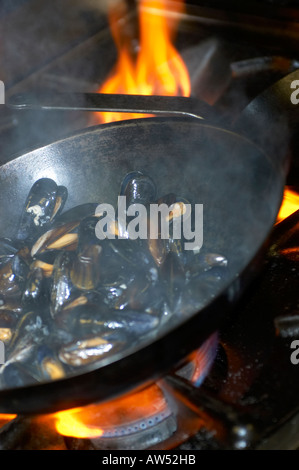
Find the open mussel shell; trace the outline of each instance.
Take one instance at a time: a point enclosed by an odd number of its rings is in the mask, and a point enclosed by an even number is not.
[[[76,249],[78,240],[78,235],[74,231],[80,223],[76,221],[72,221],[51,229],[47,231],[38,238],[34,243],[31,249],[31,257],[37,257],[42,260],[41,253],[50,252],[56,254],[57,250],[71,250]]]
[[[49,317],[44,313],[39,314],[33,311],[30,311],[23,315],[15,325],[12,337],[7,346],[6,351],[6,361],[0,371],[0,380],[4,387],[14,387],[28,385],[43,379],[39,375],[38,368],[36,367],[37,349],[41,344],[47,342],[50,334]]]
[[[37,348],[36,355],[36,361],[37,369],[39,373],[39,381],[44,380],[56,380],[65,377],[66,373],[65,369],[63,365],[59,359],[54,349],[47,345],[42,345]]]
[[[17,233],[17,239],[24,240],[34,237],[50,224],[56,214],[62,211],[67,197],[67,192],[66,188],[58,187],[54,180],[48,178],[41,178],[34,183],[29,193],[22,212]]]
[[[18,315],[15,313],[11,311],[7,310],[1,310],[0,313],[0,341],[2,341],[5,345],[9,344],[12,338],[16,325],[18,321]]]
[[[110,332],[97,336],[93,336],[73,341],[68,344],[62,346],[59,351],[59,358],[63,363],[73,367],[82,367],[87,365],[104,359],[125,349],[127,344],[127,339],[126,335],[122,334],[118,331],[116,332]]]
[[[176,241],[182,241],[183,235],[183,219],[185,223],[188,216],[187,212],[191,213],[190,205],[187,199],[179,198],[173,193],[168,193],[155,201],[156,210],[154,214],[151,210],[148,222],[148,248],[158,268],[162,266],[170,249],[168,241],[177,235]]]
[[[44,341],[46,341],[50,334],[51,326],[50,316],[47,310],[38,309],[38,311],[32,310],[33,311],[28,311],[22,315],[15,327],[14,334],[9,347],[8,354],[8,358],[13,355],[25,353],[26,350],[35,344],[40,344]]]
[[[56,227],[70,223],[76,223],[78,226],[82,220],[90,216],[94,216],[96,212],[97,206],[98,208],[98,203],[86,203],[77,205],[67,210],[55,217],[52,227]]]

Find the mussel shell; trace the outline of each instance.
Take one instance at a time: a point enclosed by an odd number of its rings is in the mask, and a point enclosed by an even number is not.
[[[70,241],[67,243],[66,236],[70,234],[78,227],[78,222],[72,221],[67,223],[60,225],[50,229],[40,236],[34,243],[31,249],[31,257],[37,257],[38,255],[40,260],[40,254],[45,252],[45,250],[52,250],[54,253],[58,250],[62,250],[68,248],[70,244],[77,246],[77,235],[73,233]]]
[[[185,267],[187,263],[187,258],[189,255],[188,250],[187,252],[184,248],[184,241],[181,239],[177,239],[169,238],[166,242],[166,249],[167,253],[174,253],[172,254],[176,257],[177,263],[179,263],[180,264],[182,269],[185,269]]]
[[[0,269],[0,295],[4,296],[17,296],[21,294],[22,287],[26,279],[29,269],[28,265],[27,265],[22,258],[17,255],[15,255],[9,262],[3,265]]]
[[[18,316],[15,312],[2,310],[0,312],[0,339],[4,344],[8,345],[12,339],[15,328],[18,321]]]
[[[113,309],[105,303],[99,294],[90,293],[87,297],[86,302],[64,311],[65,327],[77,338],[83,338],[89,335],[97,336],[105,333],[109,331],[123,330],[129,335],[135,335],[139,336],[157,327],[159,323],[159,316],[127,309],[120,311]]]
[[[119,333],[117,335],[108,333],[101,336],[93,336],[72,342],[61,347],[59,353],[59,357],[62,362],[73,367],[81,367],[105,359],[111,355],[117,353],[125,348],[126,342],[126,338],[122,337]]]
[[[123,266],[130,268],[131,265],[131,270],[142,269],[148,271],[152,268],[156,268],[156,265],[152,256],[148,248],[147,240],[142,240],[117,239],[113,240],[105,240],[100,244],[103,248],[103,252],[100,263],[106,266],[110,263],[117,263],[120,269]]]
[[[24,355],[33,347],[37,344],[42,344],[42,342],[47,341],[50,335],[51,329],[51,325],[49,313],[45,310],[40,309],[39,311],[30,311],[21,316],[16,325],[12,339],[9,345],[8,357],[14,356],[19,354]]]
[[[123,180],[120,190],[120,195],[126,197],[127,206],[136,203],[146,205],[154,201],[156,197],[157,190],[154,181],[148,176],[138,171],[133,171],[135,172],[128,173]]]
[[[13,335],[13,331],[12,328],[8,327],[4,327],[0,326],[0,341],[6,345],[10,342]]]
[[[65,369],[64,369],[63,365],[56,354],[51,347],[46,345],[42,345],[37,348],[36,355],[37,368],[39,372],[40,376],[40,380],[56,380],[65,377],[66,373]]]
[[[55,217],[55,219],[52,225],[53,228],[69,223],[76,223],[78,226],[82,220],[90,216],[94,216],[99,203],[86,203],[84,204],[78,205],[70,209]]]
[[[43,272],[41,268],[35,268],[30,271],[24,287],[22,298],[22,302],[25,307],[29,308],[33,308],[43,304],[45,305],[49,304],[49,292],[47,288],[48,281],[44,276]]]
[[[104,302],[106,302],[109,307],[118,310],[125,310],[127,309],[141,311],[153,312],[157,313],[159,304],[163,299],[164,291],[157,282],[150,279],[145,272],[139,270],[139,271],[132,274],[131,278],[122,282],[121,284],[102,287],[102,291],[104,296]]]
[[[17,233],[17,239],[24,240],[30,237],[34,237],[43,227],[51,222],[51,219],[55,206],[57,190],[57,184],[51,178],[41,178],[34,183],[28,195],[21,217]]]
[[[223,267],[215,267],[205,271],[200,271],[187,278],[186,285],[180,296],[180,303],[177,303],[175,313],[180,311],[182,315],[188,315],[196,310],[200,310],[203,306],[213,299],[216,286],[221,285],[225,286],[230,277],[230,273],[229,268]]]
[[[100,242],[95,233],[95,227],[98,221],[98,219],[93,215],[82,220],[78,228],[78,246],[74,256],[70,273],[71,280],[74,286],[82,290],[91,290],[96,288],[100,278],[100,266],[99,261],[101,256],[102,248]]]
[[[78,229],[78,249],[79,251],[83,249],[88,245],[96,245],[100,243],[100,240],[97,238],[96,233],[96,226],[98,222],[98,218],[97,217],[93,215],[94,216],[89,216],[84,218],[80,223]]]
[[[167,244],[165,239],[157,238],[158,239],[153,239],[149,238],[148,241],[148,247],[153,259],[158,267],[162,266],[166,258],[167,254]]]
[[[168,193],[161,196],[157,199],[155,200],[155,204],[159,205],[164,204],[165,204],[170,207],[172,205],[177,201],[177,197],[175,193]]]
[[[53,269],[50,298],[50,311],[53,318],[57,317],[57,316],[62,309],[64,305],[73,300],[78,296],[78,291],[74,286],[71,280],[71,273],[72,265],[74,257],[74,253],[61,251],[57,256],[53,268]]]
[[[27,278],[29,272],[29,268],[28,264],[24,259],[18,252],[13,258],[11,262],[12,269],[13,273],[16,278],[17,282],[20,284],[25,282]]]
[[[132,270],[132,264],[127,256],[132,256],[134,259],[134,252],[129,252],[121,250],[120,248],[128,248],[129,245],[120,242],[127,242],[127,240],[110,240],[106,239],[101,242],[102,251],[99,258],[99,266],[100,286],[107,286],[121,284],[130,277]]]
[[[70,272],[71,280],[74,286],[79,289],[84,290],[91,290],[96,288],[100,280],[100,265],[99,260],[101,255],[102,249],[101,245],[91,245],[81,249],[80,253],[76,253],[73,259],[72,267]]]
[[[201,272],[207,272],[216,268],[220,269],[224,271],[229,268],[228,263],[227,257],[224,255],[216,253],[204,252],[205,251],[195,252],[191,250],[185,252],[185,268],[186,272],[188,272],[192,275]]]
[[[91,335],[97,335],[106,331],[105,324],[104,326],[105,320],[110,313],[108,308],[102,301],[97,304],[89,303],[86,297],[86,303],[79,304],[75,302],[73,302],[74,307],[65,309],[63,317],[63,325],[72,335],[76,340]]]
[[[99,285],[97,288],[97,293],[100,294],[103,301],[110,309],[121,309],[127,306],[128,301],[126,295],[127,285],[124,279],[123,281],[112,283],[105,285]]]
[[[185,272],[180,261],[175,252],[170,251],[167,255],[166,259],[160,271],[162,283],[164,289],[166,300],[167,308],[173,313],[177,312],[181,304],[181,298],[182,294],[186,287],[186,281],[187,283]]]
[[[52,214],[50,218],[50,222],[52,222],[55,218],[59,216],[63,210],[64,207],[68,197],[68,191],[66,187],[62,186],[58,186],[57,188],[55,200],[55,204],[53,208]]]
[[[102,295],[95,291],[87,292],[81,292],[79,290],[77,296],[69,302],[64,305],[60,313],[60,326],[73,335],[79,335],[80,323],[88,324],[83,319],[81,323],[81,313],[85,319],[85,313],[90,320],[90,324],[92,323],[91,319],[95,319],[95,324],[97,324],[97,320],[101,312],[109,312],[107,305],[103,302]]]
[[[135,336],[137,339],[154,331],[159,327],[160,321],[159,317],[148,313],[145,313],[141,311],[124,310],[117,313],[113,312],[111,313],[110,318],[107,319],[107,324],[110,328],[114,328],[114,324],[116,324],[118,328],[122,328],[127,332],[128,336]]]
[[[0,380],[5,387],[16,387],[30,385],[40,382],[59,379],[64,377],[65,373],[63,365],[50,347],[44,344],[32,343],[26,346],[23,342],[24,350],[23,350],[18,346],[13,354],[11,354],[0,372]],[[28,339],[29,335],[27,335],[27,343]]]

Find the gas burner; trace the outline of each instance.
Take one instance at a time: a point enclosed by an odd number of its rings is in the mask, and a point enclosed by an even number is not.
[[[140,392],[135,393],[109,403],[94,405],[82,409],[81,424],[87,426],[85,429],[86,433],[95,431],[89,420],[99,426],[99,435],[86,440],[72,437],[66,437],[66,444],[69,449],[90,449],[105,450],[109,449],[134,450],[150,449],[157,446],[163,445],[167,442],[180,442],[182,437],[194,433],[194,426],[188,429],[190,425],[190,418],[185,418],[191,413],[185,410],[182,414],[183,408],[163,389],[163,380],[160,385],[153,385]],[[185,366],[177,371],[177,375],[185,378],[197,387],[202,383],[209,373],[214,363],[218,347],[218,334],[213,334],[197,351],[190,356]],[[67,412],[58,413],[57,417],[60,422],[55,426],[62,435],[75,434],[73,418],[80,420],[80,411],[74,410],[74,414]],[[68,417],[71,416],[72,429],[66,427]]]
[[[114,450],[140,450],[147,449],[168,439],[177,429],[176,419],[160,388],[156,384],[138,393],[134,394],[128,396],[107,404],[91,406],[94,415],[93,419],[101,429],[98,437],[86,439],[81,439],[69,437],[64,438],[69,450],[79,449]],[[65,425],[63,413],[59,414],[60,424],[57,429],[64,434],[63,426]],[[84,422],[84,414],[88,412],[89,406],[82,410]],[[74,434],[74,428],[70,431]],[[80,419],[80,411],[78,416]]]

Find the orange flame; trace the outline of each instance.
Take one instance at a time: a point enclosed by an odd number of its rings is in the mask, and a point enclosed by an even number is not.
[[[113,73],[99,90],[99,93],[156,95],[189,96],[191,89],[188,71],[181,57],[172,43],[177,25],[177,21],[167,19],[165,0],[139,0],[139,46],[137,54],[132,54],[132,38],[123,27],[124,4],[119,2],[110,9],[109,18],[111,31],[118,51],[118,59]],[[100,122],[108,122],[133,118],[148,117],[150,115],[113,113],[98,113]],[[171,13],[182,13],[184,7],[184,0],[178,0],[175,4],[176,11]]]
[[[284,193],[283,201],[277,218],[277,223],[281,222],[283,220],[298,210],[299,210],[299,194],[293,190],[287,187],[286,186]]]
[[[88,415],[88,408],[76,408],[60,412],[54,415],[56,423],[56,429],[60,434],[64,436],[68,436],[80,438],[92,438],[99,437],[103,434],[103,430],[99,427],[91,424],[86,424],[84,421]]]
[[[164,410],[166,406],[166,402],[163,393],[157,385],[153,385],[142,391],[138,392],[119,398],[107,403],[103,403],[88,405],[81,408],[76,408],[56,413],[51,416],[54,418],[56,430],[62,435],[67,436],[81,438],[100,438],[104,433],[106,428],[110,430],[119,427],[126,423],[132,423],[137,422],[147,416],[153,415]]]
[[[17,417],[17,415],[15,414],[4,414],[0,413],[0,428]]]

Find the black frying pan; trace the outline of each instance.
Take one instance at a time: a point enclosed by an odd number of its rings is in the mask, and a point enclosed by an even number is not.
[[[82,202],[105,202],[114,204],[124,175],[129,171],[138,170],[150,175],[156,182],[160,196],[173,191],[194,202],[204,204],[204,246],[206,251],[220,253],[227,257],[230,269],[228,278],[218,284],[212,296],[205,300],[199,309],[180,319],[152,340],[136,346],[123,355],[113,355],[106,364],[94,364],[81,373],[57,381],[7,390],[0,390],[0,412],[41,413],[77,406],[96,401],[107,400],[136,388],[147,385],[178,365],[227,319],[233,305],[257,271],[266,239],[275,221],[282,197],[285,177],[281,162],[271,158],[255,145],[240,135],[189,117],[135,119],[134,120],[94,127],[16,158],[0,168],[0,236],[12,236],[27,193],[34,182],[41,177],[49,177],[68,188],[69,196],[66,209]]]

